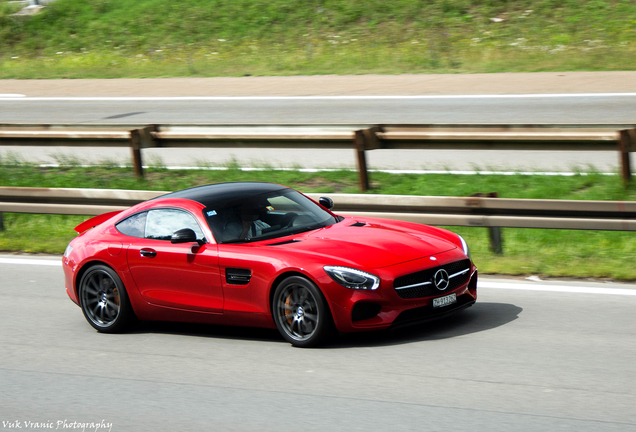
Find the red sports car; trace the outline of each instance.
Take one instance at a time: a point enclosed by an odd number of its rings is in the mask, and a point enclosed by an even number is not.
[[[387,328],[438,318],[468,307],[476,301],[477,272],[464,239],[450,231],[419,224],[373,218],[335,215],[331,210],[333,201],[322,197],[318,203],[293,189],[270,183],[241,182],[201,186],[165,195],[136,205],[126,210],[94,217],[75,228],[81,234],[70,242],[63,257],[66,290],[70,298],[80,306],[88,322],[100,332],[122,332],[134,319],[191,322],[277,328],[285,339],[295,346],[306,347],[318,344],[333,330],[352,332]]]

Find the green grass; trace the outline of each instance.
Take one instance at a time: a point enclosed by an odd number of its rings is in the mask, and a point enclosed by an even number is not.
[[[473,258],[482,273],[568,277],[608,278],[618,280],[636,280],[636,235],[630,232],[577,231],[573,230],[502,229],[504,241],[504,256],[494,255],[489,249],[488,231],[484,228],[447,227],[463,236],[471,247]],[[172,191],[198,185],[229,181],[269,181],[288,185],[304,192],[337,193],[357,193],[357,173],[349,171],[311,173],[269,170],[245,172],[233,165],[224,171],[206,170],[171,170],[156,168],[147,170],[145,179],[136,179],[130,169],[108,166],[85,168],[74,166],[63,168],[42,168],[5,160],[0,165],[0,186],[106,188]],[[403,175],[371,173],[374,194],[465,196],[481,192],[498,192],[502,198],[537,198],[636,201],[636,185],[623,186],[619,176],[609,176],[596,173],[581,174],[570,177],[522,175],[505,176],[499,175]],[[87,218],[79,216],[33,215],[6,213],[4,217],[5,231],[0,231],[0,250],[39,253],[61,253],[75,234],[72,228]]]
[[[232,1],[164,0],[58,0],[34,17],[16,17],[9,14],[15,10],[4,0],[0,0],[0,78],[110,77],[329,74],[394,73],[423,73],[573,70],[636,70],[636,4],[631,0],[431,0],[424,2],[417,0],[324,0],[320,2],[301,0],[238,0]],[[503,19],[495,23],[490,18]]]
[[[484,228],[446,227],[464,237],[471,249],[472,258],[482,274],[535,275],[546,277],[592,278],[631,281],[636,280],[636,270],[634,264],[636,257],[636,235],[632,232],[521,229],[502,228],[504,255],[500,256],[493,254],[489,249],[488,231]]]
[[[172,191],[205,184],[233,181],[266,181],[284,184],[306,192],[347,193],[358,193],[358,172],[346,170],[312,173],[296,171],[285,171],[265,168],[257,171],[243,171],[238,164],[232,164],[224,170],[170,170],[160,166],[145,170],[145,177],[140,179],[135,176],[131,168],[118,168],[109,163],[102,166],[82,167],[79,160],[64,160],[72,166],[53,168],[42,168],[5,157],[0,162],[0,186],[29,187],[69,187]],[[372,172],[370,176],[372,193],[381,194],[446,196],[466,196],[478,193],[497,192],[501,198],[601,200],[636,201],[636,184],[624,186],[619,176],[615,175],[610,176],[595,172],[577,174],[572,176],[510,175],[395,174]]]
[[[0,250],[4,251],[34,253],[46,253],[61,254],[70,240],[77,234],[72,229],[88,218],[84,216],[40,215],[5,213],[3,217],[5,230],[0,232]]]

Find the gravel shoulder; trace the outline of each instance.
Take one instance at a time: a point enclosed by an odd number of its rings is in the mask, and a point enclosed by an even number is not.
[[[555,72],[533,73],[469,74],[376,75],[261,77],[166,78],[138,79],[120,79],[0,80],[0,95],[23,95],[29,97],[133,96],[287,96],[340,95],[396,95],[401,96],[424,95],[547,94],[594,93],[636,93],[636,71],[614,72]]]

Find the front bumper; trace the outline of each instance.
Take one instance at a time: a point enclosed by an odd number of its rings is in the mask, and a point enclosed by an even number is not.
[[[354,332],[406,326],[441,318],[457,312],[474,304],[477,298],[477,284],[478,274],[477,269],[471,261],[469,275],[466,282],[455,288],[424,297],[412,298],[401,298],[394,287],[394,279],[432,267],[442,266],[461,260],[465,260],[466,256],[457,249],[436,255],[434,261],[429,257],[385,268],[377,269],[373,273],[381,278],[381,286],[376,290],[351,290],[338,286],[330,286],[327,295],[336,327],[342,332]],[[450,295],[455,293],[456,303],[441,307],[433,307],[433,299]]]
[[[427,322],[443,318],[458,312],[471,306],[477,301],[472,295],[463,295],[458,297],[457,303],[445,307],[437,308],[433,308],[431,305],[413,309],[409,309],[401,313],[392,323],[391,328],[394,329]]]

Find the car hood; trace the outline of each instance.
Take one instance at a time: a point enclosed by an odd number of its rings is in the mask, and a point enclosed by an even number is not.
[[[354,219],[347,218],[339,223],[328,227],[307,233],[301,236],[295,236],[295,241],[280,245],[285,249],[292,249],[297,252],[304,252],[322,256],[321,260],[327,265],[329,258],[342,260],[341,265],[355,265],[367,268],[378,268],[390,266],[410,261],[441,253],[456,248],[455,244],[448,240],[435,235],[435,228],[413,224],[401,224],[394,221]]]

